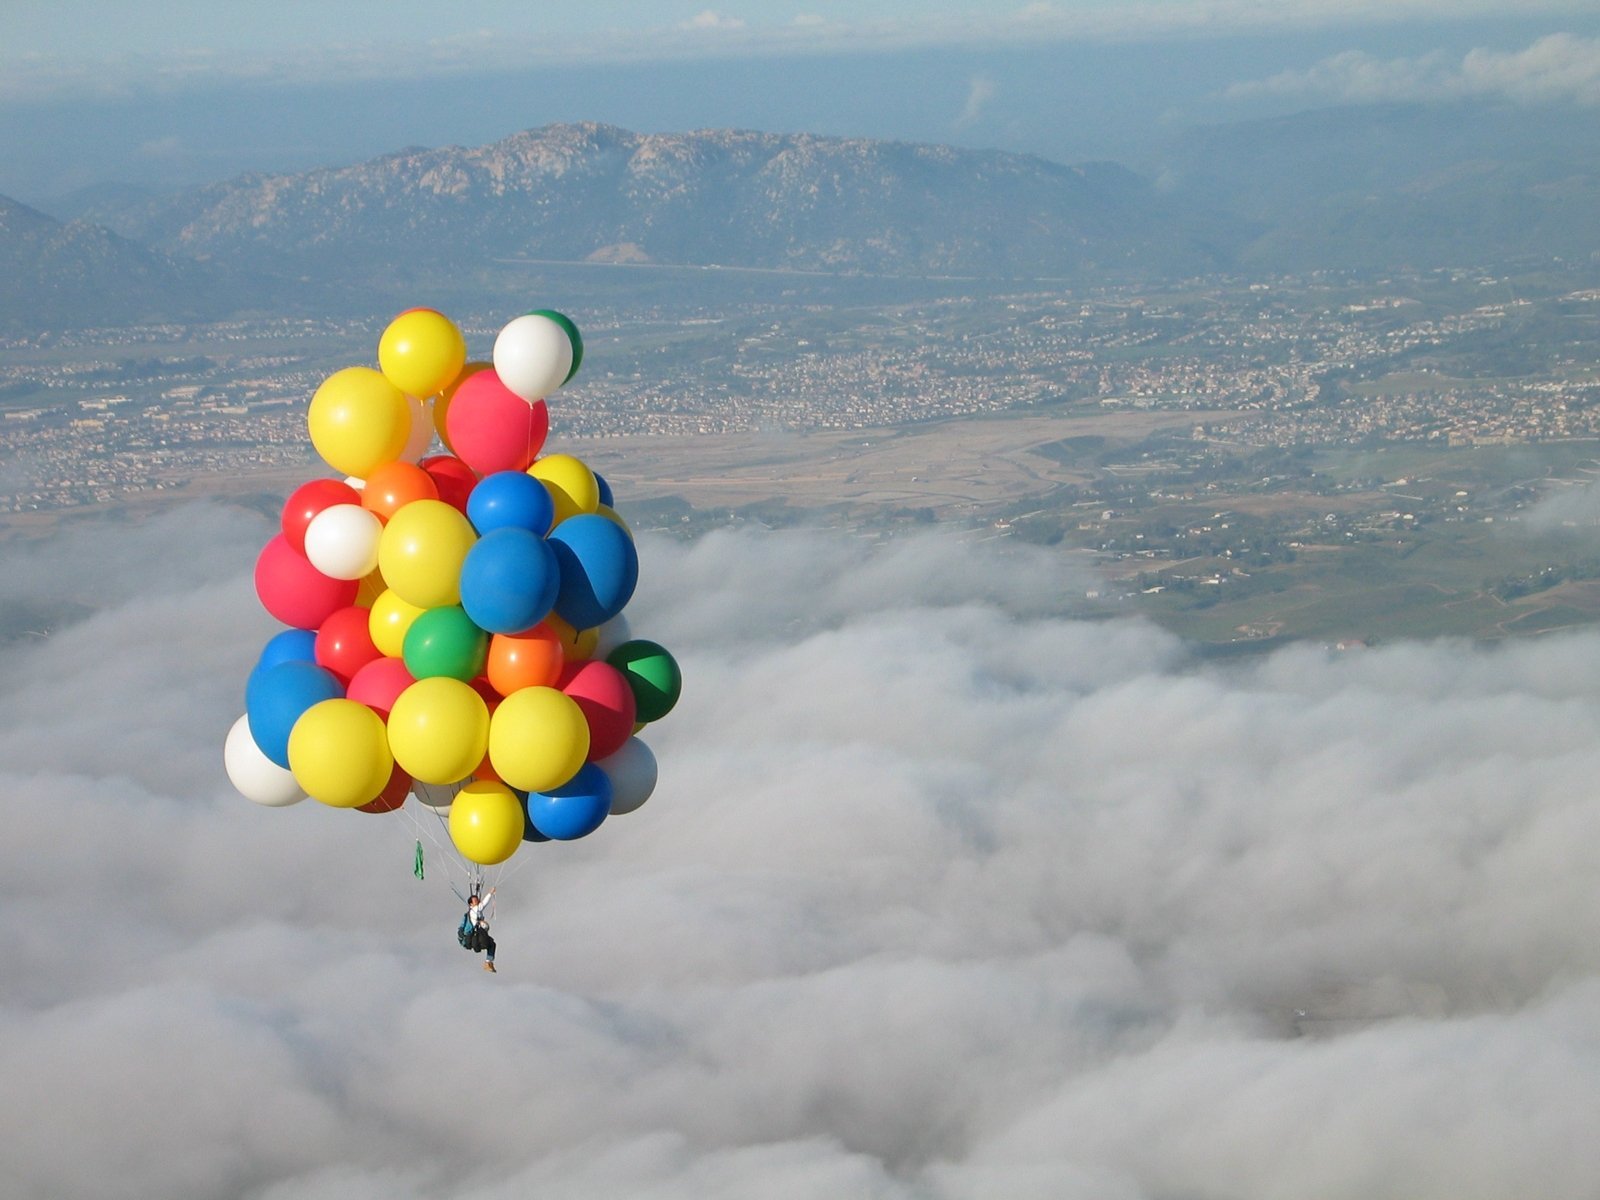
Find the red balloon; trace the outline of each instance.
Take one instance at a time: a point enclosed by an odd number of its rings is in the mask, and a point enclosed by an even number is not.
[[[420,499],[440,499],[438,483],[423,467],[407,462],[395,461],[382,464],[371,471],[361,492],[360,503],[386,522],[404,504]]]
[[[331,672],[347,685],[364,666],[382,656],[374,644],[370,632],[370,612],[368,608],[353,605],[331,613],[318,629],[314,646],[315,662]]]
[[[590,762],[605,758],[621,749],[633,732],[636,721],[636,701],[628,682],[620,671],[603,661],[594,660],[571,663],[562,670],[558,686],[582,711],[590,729]]]
[[[412,777],[397,764],[393,768],[389,780],[377,798],[370,802],[356,807],[358,812],[381,813],[394,811],[402,807],[412,785]]]
[[[347,698],[361,703],[386,718],[399,694],[416,681],[400,658],[379,657],[365,664],[350,679],[346,694]]]
[[[467,377],[457,389],[446,414],[449,441],[457,456],[480,475],[506,470],[525,470],[536,459],[548,432],[548,411],[543,399],[530,404],[506,388],[492,368]]]
[[[419,464],[433,480],[438,490],[438,498],[465,514],[469,496],[477,481],[477,476],[468,465],[452,455],[437,455],[420,460]]]
[[[259,556],[255,568],[255,587],[263,607],[276,619],[290,626],[310,630],[317,630],[333,612],[354,604],[359,588],[359,580],[335,580],[321,573],[300,553],[296,552],[282,533],[268,540]]]
[[[298,554],[305,554],[304,539],[306,529],[314,517],[327,508],[340,504],[362,504],[361,492],[341,481],[328,479],[316,479],[303,484],[290,495],[284,506],[281,521],[282,532],[290,547]]]

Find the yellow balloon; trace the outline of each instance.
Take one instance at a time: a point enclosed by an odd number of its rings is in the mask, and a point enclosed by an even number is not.
[[[421,499],[404,504],[390,517],[379,540],[379,568],[391,589],[410,603],[425,609],[453,605],[460,602],[459,579],[462,564],[477,535],[465,514],[441,500]]]
[[[542,621],[559,639],[567,662],[591,659],[598,645],[600,633],[598,627],[579,630],[553,612]]]
[[[411,625],[426,609],[408,602],[390,588],[380,593],[370,606],[369,619],[369,633],[376,648],[386,657],[402,658],[404,638]]]
[[[528,474],[540,480],[549,492],[555,505],[554,525],[579,513],[595,513],[600,505],[599,486],[591,469],[579,459],[567,454],[552,454],[538,460],[527,469]]]
[[[375,569],[360,580],[357,597],[355,602],[357,606],[371,609],[378,597],[387,589],[387,585],[382,576],[381,571]]]
[[[534,686],[516,690],[499,704],[489,722],[489,760],[495,772],[507,785],[527,791],[547,791],[569,781],[583,765],[590,749],[590,736],[587,721],[577,703],[559,690],[548,687]]]
[[[620,527],[632,539],[633,532],[626,522],[614,508],[601,504],[596,510],[598,514],[604,516]]]
[[[323,460],[342,474],[364,478],[378,465],[396,459],[405,448],[410,433],[411,413],[405,394],[380,372],[366,367],[348,367],[329,376],[317,390],[310,403],[307,418],[311,441]]]
[[[481,762],[486,751],[490,726],[487,705],[479,694],[467,684],[445,675],[422,679],[404,689],[393,703],[388,720],[388,741],[396,762],[416,780],[433,784],[453,783],[467,777]]]
[[[353,808],[374,800],[388,783],[394,765],[382,718],[361,703],[345,699],[327,699],[312,706],[299,717],[291,729],[288,745],[290,768],[297,783],[308,795],[332,807]]]
[[[466,362],[455,378],[439,394],[435,400],[433,408],[433,415],[436,433],[442,443],[451,454],[455,452],[448,435],[447,418],[450,404],[457,390],[465,380],[475,374],[492,367],[492,363],[485,361]]]
[[[453,843],[465,859],[481,865],[495,865],[508,859],[522,843],[525,826],[525,817],[521,804],[511,790],[502,783],[475,779],[464,786],[455,798],[449,812],[449,832]]]
[[[385,329],[379,340],[378,357],[382,373],[402,391],[416,397],[432,396],[451,384],[460,372],[466,360],[465,341],[458,327],[444,315],[432,309],[416,308],[400,314]]]

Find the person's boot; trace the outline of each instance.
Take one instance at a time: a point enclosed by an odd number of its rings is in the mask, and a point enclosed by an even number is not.
[[[492,960],[487,960],[484,965],[484,970],[497,973],[495,965]]]

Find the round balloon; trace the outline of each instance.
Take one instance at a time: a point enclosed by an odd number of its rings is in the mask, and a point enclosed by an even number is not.
[[[524,830],[523,808],[513,791],[502,783],[486,780],[473,780],[461,788],[449,810],[449,830],[452,841],[464,858],[479,865],[495,865],[508,859],[522,843]]]
[[[392,769],[390,778],[377,798],[366,804],[357,806],[357,811],[369,813],[382,813],[395,811],[402,807],[412,785],[409,775],[396,764]]]
[[[524,470],[535,460],[548,434],[548,410],[542,400],[530,404],[508,389],[493,370],[485,370],[465,378],[456,390],[445,415],[450,444],[457,456],[481,476],[504,470]]]
[[[420,397],[430,396],[441,391],[455,380],[466,362],[465,340],[455,324],[442,314],[432,309],[418,308],[400,314],[385,329],[379,340],[378,359],[383,374],[403,392]]]
[[[386,522],[403,506],[415,500],[429,499],[436,500],[441,498],[437,481],[424,467],[410,462],[397,461],[381,464],[370,473],[361,494],[360,504]]]
[[[369,611],[369,630],[374,644],[384,657],[399,659],[403,657],[405,635],[412,623],[427,609],[410,603],[391,589],[385,589],[374,601]]]
[[[544,835],[554,840],[575,840],[591,833],[605,820],[612,807],[612,785],[608,776],[595,764],[587,763],[567,783],[544,791],[529,791],[527,798],[527,817]]]
[[[332,673],[310,662],[286,661],[253,674],[247,686],[246,710],[250,732],[257,745],[271,761],[284,768],[290,767],[288,745],[291,731],[301,715],[315,704],[344,695],[343,686]]]
[[[615,753],[595,764],[611,779],[613,792],[610,815],[620,815],[636,811],[650,797],[657,783],[658,769],[655,757],[648,745],[636,737],[632,737]]]
[[[315,636],[315,659],[318,665],[330,671],[346,686],[362,668],[381,656],[372,640],[370,632],[369,610],[353,605],[336,611],[325,620]]]
[[[224,744],[224,766],[231,783],[246,798],[264,807],[284,807],[297,803],[306,798],[306,794],[296,781],[292,772],[269,759],[261,750],[250,733],[247,716],[241,715],[230,729]]]
[[[632,595],[638,580],[638,557],[632,541],[624,531],[603,516],[582,513],[557,525],[548,538],[560,567],[560,585],[554,610],[573,627],[581,629],[596,627],[620,612]]]
[[[465,514],[471,493],[477,482],[477,476],[468,465],[452,455],[437,455],[422,459],[419,464],[432,478],[438,490],[438,498]]]
[[[379,372],[365,367],[348,367],[332,375],[315,391],[308,409],[308,425],[312,443],[325,462],[343,474],[364,478],[374,467],[400,457],[409,439],[411,417],[405,394]]]
[[[503,328],[496,339],[492,355],[495,371],[511,391],[530,403],[547,396],[561,386],[571,374],[575,355],[573,343],[561,324],[541,314],[529,313],[514,319]]]
[[[500,471],[486,476],[473,487],[467,503],[467,515],[480,535],[502,528],[511,527],[524,529],[542,537],[548,533],[554,521],[555,510],[551,492],[542,481],[523,471]]]
[[[297,720],[289,737],[288,756],[296,781],[313,798],[334,807],[351,808],[366,804],[377,798],[388,783],[394,766],[382,718],[364,705],[344,698],[333,698],[314,705]]]
[[[379,543],[379,567],[391,589],[410,603],[426,609],[460,603],[460,575],[462,564],[477,537],[468,519],[459,511],[440,500],[422,499],[405,505],[388,520]]]
[[[258,557],[255,569],[255,583],[257,594],[263,606],[273,617],[287,625],[314,631],[334,610],[353,604],[360,586],[356,580],[335,579],[320,572],[301,554],[295,552],[281,533],[268,540]]]
[[[346,694],[347,698],[364,704],[386,719],[398,695],[416,681],[400,658],[386,656],[373,659],[360,668],[350,679]]]
[[[582,712],[574,701],[554,688],[528,687],[506,696],[490,720],[488,751],[492,766],[501,779],[513,787],[528,791],[553,789],[571,778],[584,763],[589,750],[589,731]]]
[[[568,337],[572,352],[572,360],[571,365],[562,383],[569,381],[577,373],[583,358],[583,342],[576,324],[566,315],[554,310],[546,309],[533,310],[532,315],[545,317],[560,326]]]
[[[590,732],[589,760],[605,758],[618,751],[632,735],[636,719],[636,702],[628,682],[616,668],[603,661],[576,662],[564,669],[558,684],[559,689],[576,703],[583,713]]]
[[[433,418],[436,432],[447,450],[454,456],[455,452],[448,435],[447,422],[449,407],[458,388],[463,381],[482,371],[491,369],[492,364],[484,361],[475,361],[466,363],[453,381],[435,397],[433,408]]]
[[[442,784],[456,782],[470,775],[487,750],[490,718],[484,701],[469,684],[444,676],[418,680],[394,700],[388,719],[389,742],[396,761],[417,781]]]
[[[494,634],[490,641],[486,667],[489,682],[502,697],[522,688],[537,686],[554,687],[559,680],[565,657],[559,637],[545,624],[514,634]]]
[[[580,459],[566,454],[552,454],[539,459],[528,468],[526,473],[541,482],[549,492],[554,508],[554,523],[558,524],[581,513],[596,513],[600,504],[600,492],[593,473]]]
[[[635,697],[638,721],[651,722],[661,719],[675,706],[681,694],[682,678],[678,664],[666,649],[653,641],[638,639],[623,643],[606,655],[606,661],[622,673]]]
[[[600,633],[598,626],[581,630],[564,621],[557,613],[553,613],[542,623],[554,633],[560,642],[566,661],[573,661],[592,658],[596,654]]]
[[[362,493],[344,481],[325,479],[316,479],[303,484],[291,493],[282,510],[281,529],[290,546],[298,553],[305,554],[304,536],[306,530],[313,518],[326,509],[338,504],[360,504]]]
[[[555,555],[543,538],[523,528],[508,527],[495,529],[479,538],[466,555],[459,572],[460,603],[474,623],[492,633],[516,633],[530,628],[548,616],[556,599],[560,576]]]
[[[308,629],[291,628],[280,632],[268,640],[261,652],[249,678],[270,667],[286,661],[301,661],[314,663],[316,659],[316,632]]]
[[[311,520],[304,534],[305,553],[308,560],[319,572],[333,579],[359,581],[377,569],[382,524],[378,517],[361,505],[339,504],[325,509]]]
[[[417,617],[406,633],[403,644],[404,666],[417,680],[443,675],[468,683],[484,669],[489,637],[460,606],[443,606],[427,610]]]

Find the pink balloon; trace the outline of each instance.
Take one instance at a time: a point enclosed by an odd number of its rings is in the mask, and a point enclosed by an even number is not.
[[[536,458],[548,433],[548,411],[543,399],[530,404],[506,388],[492,369],[483,370],[465,379],[457,389],[445,415],[450,444],[459,458],[480,475],[506,470],[525,470]]]
[[[269,540],[259,555],[255,569],[255,586],[262,605],[274,618],[292,627],[316,631],[334,611],[354,604],[359,588],[359,580],[335,580],[321,573],[301,554],[295,551],[281,532]]]
[[[623,674],[606,662],[595,660],[570,663],[563,670],[557,685],[582,711],[590,729],[590,761],[606,758],[619,750],[632,735],[636,720],[636,703],[634,695]]]
[[[396,697],[415,681],[401,658],[379,657],[365,664],[350,679],[346,694],[347,698],[362,703],[386,719]]]

